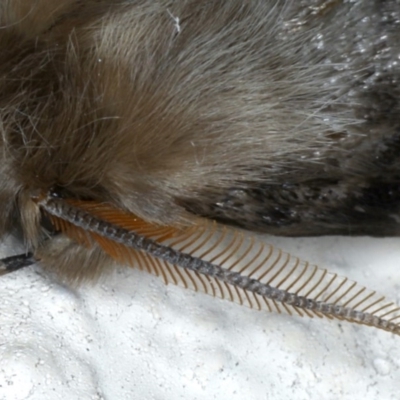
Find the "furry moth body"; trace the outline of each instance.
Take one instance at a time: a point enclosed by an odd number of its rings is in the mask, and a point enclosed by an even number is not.
[[[264,245],[244,233],[206,223],[203,218],[251,230],[291,236],[337,234],[388,236],[399,234],[399,110],[400,5],[396,2],[330,0],[218,1],[81,1],[9,0],[0,4],[0,181],[0,234],[21,234],[33,258],[68,281],[77,283],[99,277],[115,261],[135,265],[161,276],[166,280],[255,307],[304,315],[344,319],[399,333],[397,308],[372,291]],[[3,270],[15,269],[4,262]]]

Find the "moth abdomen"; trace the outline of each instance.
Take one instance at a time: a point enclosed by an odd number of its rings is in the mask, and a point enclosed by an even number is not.
[[[152,221],[166,224],[190,220],[190,212],[253,229],[288,235],[333,234],[396,234],[395,207],[386,208],[397,200],[396,194],[372,208],[367,202],[377,191],[375,183],[387,186],[386,194],[394,192],[395,172],[386,166],[396,159],[384,150],[397,134],[397,86],[388,83],[397,80],[398,70],[389,67],[395,60],[398,35],[391,25],[377,22],[393,12],[388,5],[376,11],[371,4],[361,6],[338,2],[299,5],[285,1],[257,1],[249,3],[216,1],[206,5],[194,1],[170,3],[160,0],[152,3],[101,2],[63,2],[57,9],[43,1],[33,4],[11,2],[2,8],[2,19],[12,18],[6,22],[0,50],[7,61],[2,67],[4,165],[10,164],[20,186],[37,188],[46,191],[57,184],[77,198],[113,201],[120,206]],[[337,41],[337,21],[341,18],[347,22],[342,37]],[[360,21],[373,10],[376,17],[369,22],[368,30]],[[382,215],[385,226],[365,216]],[[8,37],[21,37],[16,46],[11,46]],[[27,28],[37,18],[41,20],[32,32]],[[179,16],[179,33],[172,15]],[[22,17],[13,21],[13,13]]]

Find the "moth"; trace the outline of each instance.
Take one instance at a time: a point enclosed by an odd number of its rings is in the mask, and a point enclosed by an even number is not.
[[[400,308],[370,290],[259,241],[251,232],[290,236],[325,235],[397,236],[399,232],[400,124],[400,7],[398,1],[358,0],[125,0],[7,0],[0,3],[0,236],[18,235],[25,244],[26,253],[2,259],[1,270],[4,274],[36,262],[72,285],[95,280],[117,263],[139,267],[163,278],[165,282],[177,284],[260,309],[350,321],[400,334]]]

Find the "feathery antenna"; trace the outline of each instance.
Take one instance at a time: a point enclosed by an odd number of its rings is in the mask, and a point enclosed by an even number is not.
[[[55,227],[78,242],[87,246],[97,243],[107,253],[119,262],[137,266],[170,282],[243,304],[254,308],[300,315],[334,318],[376,327],[400,335],[400,309],[392,302],[386,302],[384,297],[348,279],[310,264],[235,230],[201,220],[197,226],[184,229],[168,227],[156,227],[131,214],[116,210],[111,205],[92,202],[57,198],[49,196],[39,200],[39,204],[49,216]]]

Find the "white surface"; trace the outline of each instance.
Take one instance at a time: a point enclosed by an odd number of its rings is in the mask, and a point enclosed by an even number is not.
[[[157,278],[135,270],[120,270],[99,285],[72,290],[62,286],[40,272],[40,268],[29,268],[0,278],[0,399],[12,400],[17,399],[116,400],[131,399],[159,400],[192,399],[280,399],[302,400],[309,399],[344,399],[383,400],[400,398],[400,337],[370,328],[345,323],[304,319],[255,311],[199,293],[194,293],[178,287],[166,286]],[[400,301],[400,239],[335,238],[303,239],[286,239],[270,238],[273,243],[306,259],[337,271],[396,300]],[[4,251],[9,255],[17,250],[12,246]]]

